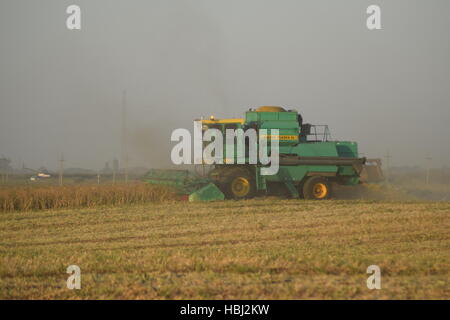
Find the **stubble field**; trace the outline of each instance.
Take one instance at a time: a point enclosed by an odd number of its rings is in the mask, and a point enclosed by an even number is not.
[[[387,298],[410,299],[449,299],[450,255],[449,223],[450,203],[410,202],[382,202],[353,200],[313,201],[268,198],[245,201],[226,201],[196,204],[183,202],[95,208],[1,213],[0,218],[0,299],[46,299],[51,298],[74,299],[263,299],[382,299]],[[382,290],[368,290],[366,269],[371,264],[379,265],[382,273]],[[66,268],[73,263],[81,268],[81,290],[68,290]]]

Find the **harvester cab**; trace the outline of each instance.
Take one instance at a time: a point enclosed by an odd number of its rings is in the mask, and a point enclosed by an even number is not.
[[[256,109],[249,109],[245,114],[244,118],[220,119],[212,118],[201,120],[202,130],[218,129],[225,137],[228,129],[245,131],[253,128],[259,137],[264,131],[267,135],[267,140],[277,139],[279,148],[279,164],[278,173],[271,175],[262,175],[261,170],[265,166],[259,163],[253,164],[249,161],[249,150],[253,147],[259,150],[258,139],[251,139],[251,135],[245,137],[245,154],[239,158],[236,146],[233,141],[233,152],[227,153],[227,138],[223,142],[223,161],[212,165],[208,175],[204,176],[180,171],[165,171],[152,170],[145,176],[148,183],[166,184],[174,186],[183,194],[187,194],[190,201],[209,200],[216,200],[225,198],[238,199],[248,199],[260,194],[283,194],[291,197],[321,200],[331,198],[333,186],[337,184],[346,185],[355,185],[360,183],[362,174],[366,174],[365,163],[367,158],[359,157],[357,143],[350,141],[332,141],[328,125],[312,125],[304,122],[302,117],[296,110],[289,110],[276,106],[264,106]],[[377,169],[370,168],[368,171],[381,170],[379,165]]]

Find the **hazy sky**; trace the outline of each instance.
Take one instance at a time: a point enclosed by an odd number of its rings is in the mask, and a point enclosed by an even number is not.
[[[389,149],[393,165],[424,165],[427,154],[433,156],[433,166],[450,165],[450,18],[450,1],[313,0],[272,0],[170,0],[121,1],[105,0],[38,1],[0,0],[0,154],[12,158],[14,166],[46,167],[57,168],[59,153],[64,152],[67,167],[102,168],[105,162],[121,155],[121,98],[123,89],[127,90],[130,165],[159,166],[170,159],[170,132],[177,127],[192,128],[192,120],[201,116],[241,117],[247,108],[262,105],[281,105],[299,110],[306,122],[329,125],[334,139],[358,141],[362,154],[372,157],[382,157]],[[371,4],[381,5],[382,30],[369,31],[366,27],[366,8]],[[69,31],[66,27],[66,7],[74,3],[81,7],[82,30]]]

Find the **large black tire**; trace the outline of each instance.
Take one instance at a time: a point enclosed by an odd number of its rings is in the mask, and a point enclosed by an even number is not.
[[[303,190],[304,184],[307,179],[305,179],[299,183],[297,187],[297,190],[299,194],[299,198],[301,199],[305,199],[304,192]]]
[[[332,196],[332,187],[330,182],[326,178],[318,176],[314,176],[306,179],[307,180],[303,183],[302,192],[305,199],[321,200],[328,199]]]
[[[254,175],[251,174],[250,170],[240,167],[226,167],[220,172],[221,176],[221,180],[220,187],[224,193],[227,199],[237,199],[235,200],[253,198],[256,194],[256,183]]]

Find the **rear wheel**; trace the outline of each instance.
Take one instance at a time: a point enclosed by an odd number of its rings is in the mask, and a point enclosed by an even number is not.
[[[322,200],[330,198],[332,194],[331,185],[327,179],[323,177],[315,176],[317,177],[309,177],[305,182],[302,189],[305,200],[306,199]]]

